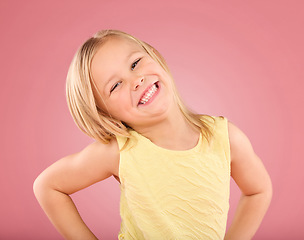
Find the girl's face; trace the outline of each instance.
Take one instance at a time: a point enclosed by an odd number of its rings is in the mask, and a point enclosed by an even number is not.
[[[119,37],[111,38],[103,44],[97,52],[92,61],[92,73],[93,79],[103,99],[98,101],[100,107],[111,114],[113,118],[117,119],[124,122],[135,129],[155,124],[168,116],[172,109],[176,109],[172,87],[172,80],[169,74],[142,49],[143,48],[131,40]]]

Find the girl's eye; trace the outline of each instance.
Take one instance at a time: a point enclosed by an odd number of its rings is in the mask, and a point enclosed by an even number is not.
[[[113,85],[110,91],[110,93],[115,90],[115,88],[121,84],[121,82],[117,82],[117,83]]]
[[[137,60],[131,65],[131,70],[135,70],[134,69],[138,63],[141,59],[141,58]]]

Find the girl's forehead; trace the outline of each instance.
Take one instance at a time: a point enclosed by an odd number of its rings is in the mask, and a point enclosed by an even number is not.
[[[106,79],[110,77],[111,73],[117,71],[117,68],[124,66],[127,62],[131,61],[131,57],[137,53],[146,53],[144,49],[140,45],[134,41],[125,38],[121,38],[114,37],[116,38],[111,38],[106,40],[106,42],[101,45],[94,56],[92,60],[91,67],[91,72],[94,79],[102,79],[106,78]]]
[[[127,61],[131,56],[133,54],[137,52],[145,52],[145,51],[139,44],[134,41],[128,39],[122,38],[110,38],[98,48],[98,49],[92,60],[93,67],[95,63],[104,63],[114,61]]]

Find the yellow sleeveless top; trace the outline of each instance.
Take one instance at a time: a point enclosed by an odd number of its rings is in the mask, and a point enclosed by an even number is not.
[[[224,238],[229,206],[230,172],[230,151],[227,122],[225,117],[215,117],[215,123],[213,127],[213,136],[209,144],[201,135],[196,146],[190,150],[180,151],[170,150],[159,147],[146,138],[135,131],[130,131],[134,138],[127,146],[132,145],[121,151],[119,171],[121,195],[120,202],[121,228],[118,236],[118,240],[141,240],[145,239],[154,240],[182,240],[205,239],[215,240]],[[127,138],[117,137],[118,145],[121,150]]]

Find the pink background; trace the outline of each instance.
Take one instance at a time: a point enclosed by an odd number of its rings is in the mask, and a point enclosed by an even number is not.
[[[210,1],[196,0],[174,1],[174,5],[164,0],[144,1],[15,1],[2,0],[0,4],[1,52],[1,85],[0,89],[1,119],[0,170],[1,197],[0,214],[0,239],[61,239],[40,208],[32,193],[32,183],[40,172],[59,158],[81,150],[92,141],[77,128],[69,114],[65,98],[65,80],[69,64],[77,48],[89,37],[99,29],[114,28],[128,32],[153,45],[164,55],[173,73],[182,96],[190,107],[200,113],[225,116],[237,125],[248,135],[256,152],[264,162],[273,180],[274,194],[272,203],[266,216],[254,239],[304,239],[303,219],[304,215],[303,192],[304,175],[303,146],[303,100],[304,26],[303,1],[286,0],[250,1]],[[105,239],[116,239],[120,227],[119,206],[119,186],[114,178],[110,178],[72,196],[86,222],[96,235]],[[230,224],[240,193],[232,180],[231,195],[231,205],[228,224]]]

